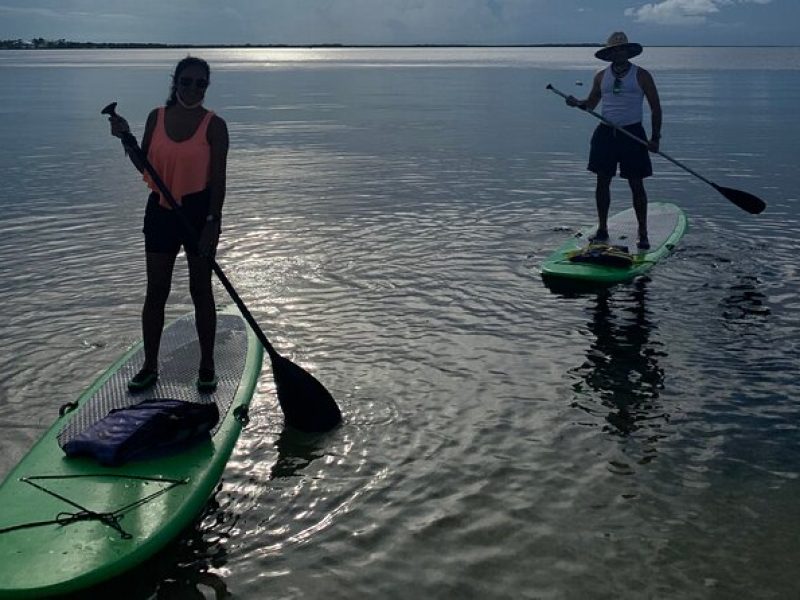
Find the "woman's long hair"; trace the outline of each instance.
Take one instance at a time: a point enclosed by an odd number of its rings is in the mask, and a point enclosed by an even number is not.
[[[173,74],[170,93],[166,103],[167,108],[177,104],[177,99],[176,95],[179,77],[182,71],[188,67],[193,66],[199,66],[205,71],[206,79],[210,80],[210,67],[206,61],[197,57],[187,56],[177,64]]]

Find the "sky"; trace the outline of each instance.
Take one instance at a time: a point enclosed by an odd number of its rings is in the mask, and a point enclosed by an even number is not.
[[[337,43],[346,45],[467,44],[509,45],[522,44],[602,43],[612,31],[625,30],[630,40],[647,45],[800,45],[800,0],[335,0],[0,0],[0,39],[30,39],[35,37],[98,42],[146,42],[180,44],[285,44],[296,45]]]

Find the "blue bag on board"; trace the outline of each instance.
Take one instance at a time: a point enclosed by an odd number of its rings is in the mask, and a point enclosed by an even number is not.
[[[172,399],[151,398],[129,407],[112,410],[104,417],[64,444],[62,448],[68,457],[85,456],[95,458],[101,465],[118,466],[130,460],[162,456],[182,450],[196,443],[210,439],[210,433],[219,421],[219,411],[215,403],[195,403]]]

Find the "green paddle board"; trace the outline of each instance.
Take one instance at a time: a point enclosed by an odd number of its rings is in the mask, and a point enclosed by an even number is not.
[[[608,221],[609,240],[607,244],[615,248],[625,247],[629,256],[628,264],[601,264],[590,262],[578,262],[574,260],[575,255],[584,252],[590,244],[588,238],[596,232],[596,224],[583,229],[546,259],[541,268],[541,276],[547,284],[568,286],[572,284],[611,285],[628,281],[647,272],[656,263],[671,252],[687,230],[687,220],[683,211],[674,204],[653,202],[648,205],[648,234],[651,247],[647,250],[641,250],[636,247],[638,226],[634,211],[631,207],[611,217]]]
[[[215,355],[218,384],[216,392],[201,394],[195,389],[199,356],[193,314],[182,317],[163,330],[158,381],[154,387],[134,395],[127,391],[127,381],[138,371],[144,359],[141,342],[122,356],[81,395],[74,409],[61,416],[6,478],[0,487],[0,598],[32,598],[78,591],[112,578],[145,561],[172,540],[198,516],[218,483],[240,433],[262,366],[263,348],[240,315],[229,312],[219,312]],[[106,415],[110,409],[133,405],[147,398],[172,398],[193,402],[215,402],[221,417],[210,438],[168,456],[128,462],[118,467],[104,467],[92,458],[67,458],[59,444]]]

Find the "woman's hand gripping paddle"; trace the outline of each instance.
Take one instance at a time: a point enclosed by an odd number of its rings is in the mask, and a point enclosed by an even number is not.
[[[717,185],[680,162],[661,151],[655,152],[671,162],[714,188],[734,204],[740,208],[752,214],[760,214],[766,207],[765,202],[759,198],[747,192]],[[607,120],[599,114],[588,109],[581,109],[597,118],[605,124],[626,135],[630,138],[648,147],[647,141],[643,140],[624,129]],[[545,88],[552,91],[563,98],[567,99],[570,97],[549,84]]]
[[[292,427],[305,432],[324,432],[330,430],[340,423],[342,417],[340,410],[332,396],[321,383],[304,369],[278,354],[261,329],[214,258],[209,257],[212,269],[255,333],[269,355],[277,391],[277,396],[287,424]],[[139,162],[152,178],[161,193],[176,213],[192,239],[197,240],[198,235],[167,188],[163,181],[144,155],[135,138],[130,132],[123,132],[121,138],[127,150],[135,154]],[[117,102],[113,102],[104,108],[100,114],[108,115],[110,120],[118,117],[115,111]]]

